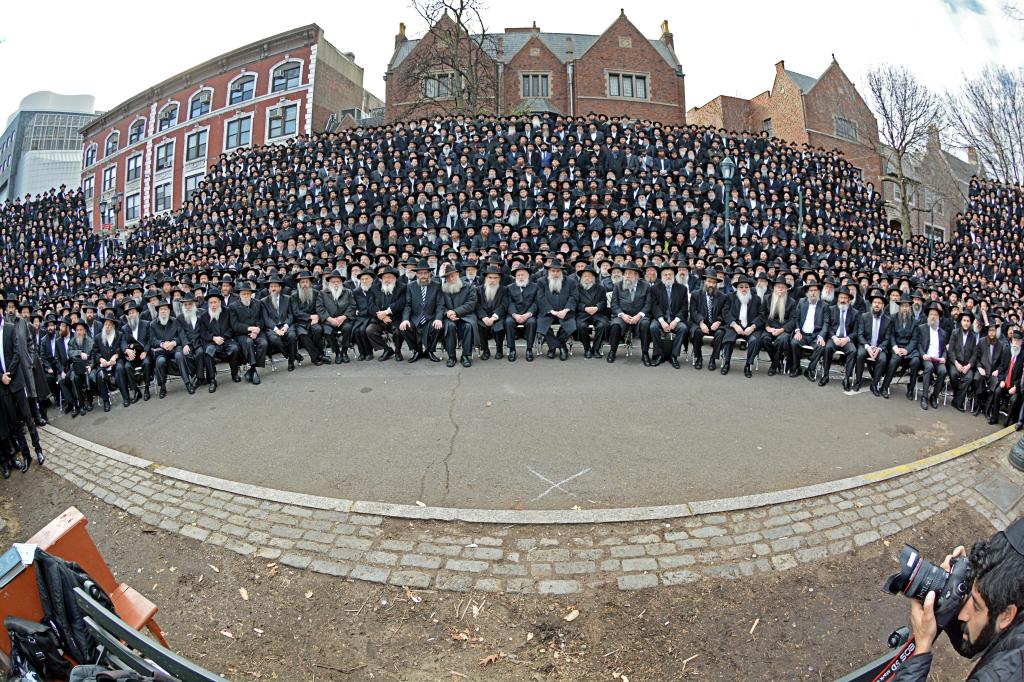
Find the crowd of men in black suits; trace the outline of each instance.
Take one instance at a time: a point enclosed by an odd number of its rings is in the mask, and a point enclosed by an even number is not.
[[[907,239],[886,220],[881,196],[840,153],[753,134],[596,116],[533,115],[518,117],[446,117],[299,137],[285,144],[245,148],[220,156],[179,212],[143,217],[123,243],[97,240],[88,220],[92,198],[63,188],[0,207],[0,283],[7,295],[8,324],[26,330],[2,412],[8,435],[0,447],[29,459],[28,441],[53,404],[78,417],[100,405],[109,411],[115,389],[125,407],[167,392],[169,375],[179,375],[185,391],[218,390],[215,363],[226,364],[231,381],[259,384],[268,357],[281,357],[288,365],[363,360],[439,361],[439,343],[450,366],[492,358],[518,360],[517,337],[525,339],[524,359],[532,362],[538,338],[551,358],[568,359],[570,340],[580,343],[584,358],[616,362],[624,343],[639,349],[642,365],[680,367],[687,353],[696,367],[730,373],[737,345],[744,349],[743,374],[752,377],[759,354],[768,356],[768,375],[786,373],[828,384],[831,364],[842,361],[844,389],[861,390],[867,372],[871,392],[888,399],[896,376],[907,376],[907,396],[934,410],[948,379],[954,407],[1019,421],[1019,327],[1024,278],[1020,249],[1024,199],[1022,189],[975,177],[951,239],[933,245],[920,235]],[[730,183],[722,177],[727,157],[736,169]]]

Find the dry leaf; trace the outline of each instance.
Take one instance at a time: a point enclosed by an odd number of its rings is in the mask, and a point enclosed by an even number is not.
[[[492,401],[486,401],[485,406],[487,407],[491,407],[492,405]]]
[[[571,510],[578,511],[582,510],[582,507],[579,505],[575,505],[571,507]]]
[[[264,634],[264,630],[263,630],[259,628],[254,628],[254,632],[258,634],[256,635],[260,635]]]
[[[305,594],[305,598],[307,599],[311,599],[313,596],[313,591],[307,591]]]
[[[229,630],[225,629],[220,631],[221,632],[219,633],[228,638],[234,638],[234,636]]]
[[[248,601],[249,599],[249,595],[247,591],[244,587],[238,589],[241,597],[244,601]]]
[[[571,622],[575,620],[581,614],[577,609],[573,609],[563,618],[567,622]]]
[[[426,507],[427,505],[421,501],[420,500],[416,500],[416,505],[422,507]]]
[[[211,564],[208,564],[208,565],[215,573],[219,573],[221,571],[217,567]]]
[[[470,639],[469,634],[464,631],[460,631],[452,633],[452,640],[457,641],[469,641]]]
[[[479,665],[482,666],[491,665],[507,655],[503,652],[498,652],[498,653],[489,655],[479,660]]]
[[[534,637],[534,635],[532,632],[528,632],[526,635],[526,640],[527,642],[531,641]]]
[[[407,598],[414,603],[419,603],[423,600],[411,591],[408,586],[404,586],[404,590]]]

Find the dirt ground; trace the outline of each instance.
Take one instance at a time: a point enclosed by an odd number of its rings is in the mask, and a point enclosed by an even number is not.
[[[620,680],[830,680],[885,652],[884,637],[907,619],[908,601],[881,593],[880,584],[893,569],[901,543],[910,542],[937,563],[951,547],[992,533],[984,518],[962,505],[896,537],[887,546],[877,542],[844,557],[741,580],[705,579],[687,586],[620,593],[613,585],[565,598],[495,594],[460,594],[374,585],[295,570],[239,555],[153,528],[93,498],[54,475],[34,467],[26,477],[18,473],[0,484],[0,513],[9,525],[0,535],[2,545],[24,540],[71,504],[90,518],[90,532],[114,572],[159,605],[157,619],[173,648],[194,661],[233,680]],[[971,665],[940,643],[931,680],[964,680]]]

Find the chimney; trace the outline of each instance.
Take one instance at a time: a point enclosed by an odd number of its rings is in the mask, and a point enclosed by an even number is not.
[[[674,52],[674,47],[673,34],[669,30],[669,25],[667,20],[663,20],[661,24],[661,41]]]
[[[966,149],[967,159],[970,164],[977,166],[978,164],[977,151],[974,146],[968,146]]]
[[[928,125],[927,138],[927,146],[931,148],[941,149],[941,143],[938,129],[934,124]]]
[[[540,31],[539,27],[537,26],[536,21],[532,22],[531,32],[535,35],[539,35]]]
[[[784,60],[781,60],[775,64],[776,74],[778,75],[782,75],[785,69],[785,64]]]
[[[568,63],[573,61],[574,57],[574,50],[573,41],[571,36],[567,36],[565,41],[566,61]]]
[[[399,27],[399,31],[395,37],[394,46],[396,50],[404,43],[407,41],[405,32],[406,26],[404,22],[400,22]]]

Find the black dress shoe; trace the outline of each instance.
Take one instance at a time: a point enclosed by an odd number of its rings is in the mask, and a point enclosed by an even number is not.
[[[217,382],[216,380],[212,380],[209,384],[208,388],[208,392],[212,394],[212,393],[216,392],[217,388]]]
[[[231,375],[231,379],[233,383],[240,383],[242,380],[239,374],[237,372]]]
[[[788,376],[791,378],[797,378],[804,374],[798,365],[788,372]]]
[[[745,365],[744,368],[744,376],[747,378],[752,378],[752,370],[750,366],[751,365]]]
[[[450,368],[455,366],[456,365],[456,361],[454,357],[449,357],[446,363],[446,366]]]
[[[717,366],[716,362],[716,358],[713,357],[709,360],[708,365],[708,369],[709,371],[713,371],[715,370]]]
[[[525,355],[526,361],[531,362],[534,360],[534,354],[532,349],[528,348],[525,353]]]
[[[777,369],[774,364],[769,367],[769,368],[767,372],[767,376],[774,376],[776,375],[778,370]]]
[[[254,368],[252,371],[252,376],[251,383],[254,385],[261,385],[261,379],[259,375],[257,370]]]
[[[990,425],[997,425],[998,421],[998,419],[997,418],[993,416],[988,418],[987,423]]]
[[[5,460],[2,462],[0,462],[0,473],[3,479],[9,479],[11,474],[9,463]]]
[[[850,381],[847,377],[842,380],[842,387],[845,392],[850,392],[851,390],[851,386]]]
[[[567,348],[563,347],[559,349],[559,357],[560,361],[566,361],[569,356]]]
[[[35,418],[34,416],[34,422],[37,427],[41,427],[45,426],[49,423],[48,422],[40,416],[36,416]]]
[[[670,363],[673,368],[678,370],[679,368],[680,370],[680,364],[678,360],[678,359],[674,357],[670,359]]]
[[[727,363],[724,363],[721,369],[720,374],[724,376],[728,374],[731,368],[730,363],[726,362]]]
[[[591,351],[587,350],[584,354],[584,359],[592,359],[593,355]]]
[[[890,399],[890,389],[886,388],[885,388],[881,390],[881,396],[885,399]]]
[[[646,367],[650,367],[651,366],[651,362],[648,356],[646,354],[642,356],[642,365]]]
[[[978,400],[976,398],[974,407],[972,410],[972,416],[976,417],[980,414],[981,408]]]
[[[85,403],[84,408],[85,412],[91,412],[94,408],[94,404],[92,399],[91,399]]]
[[[955,402],[951,403],[953,408],[958,411],[962,413],[966,411],[964,406],[959,404],[954,401]]]
[[[299,363],[301,363],[305,361],[305,357],[301,353],[297,353],[295,357],[295,361]]]
[[[367,356],[363,353],[361,352],[357,354],[357,361],[363,361],[367,360]]]
[[[395,353],[395,360],[398,362],[402,362],[404,359],[403,355],[400,351],[396,350]]]
[[[549,349],[547,353],[548,360],[549,359],[554,359],[556,354],[556,349]]]
[[[859,392],[862,388],[862,382],[860,381],[856,381],[853,385],[852,390],[855,392]]]
[[[615,361],[615,351],[609,351],[606,358],[606,362],[609,363],[614,363]]]
[[[491,354],[488,348],[485,348],[482,353],[480,359],[485,361],[490,359],[491,355]],[[500,352],[499,350],[499,354],[500,356]]]
[[[422,357],[421,353],[417,351],[413,351],[407,363],[411,364],[416,362]]]
[[[500,347],[498,348],[497,348],[494,354],[495,359],[499,360],[503,358],[504,354]]]
[[[702,369],[703,365],[703,363],[702,358],[698,357],[694,362],[694,368],[698,370]]]
[[[592,354],[594,358],[602,358],[603,354],[601,350],[599,348],[598,350],[594,350],[593,349]]]
[[[44,452],[41,447],[36,446],[35,449],[36,459],[37,463],[41,466],[45,463],[46,458]]]
[[[195,393],[196,388],[194,383],[190,381],[186,381],[185,386],[187,393],[191,395]]]
[[[382,362],[390,359],[394,356],[394,352],[389,348],[385,348],[383,353],[377,360]]]
[[[906,396],[908,400],[913,400],[914,386],[908,385],[906,393]]]
[[[815,381],[815,377],[810,368],[803,369],[803,374],[807,380],[813,382]],[[827,377],[827,372],[826,375]]]
[[[665,361],[664,357],[663,356],[659,356],[652,361],[652,366],[657,367],[664,363]]]
[[[131,403],[137,403],[140,399],[141,401],[142,396],[141,392],[137,389],[136,389],[133,394],[130,400]]]
[[[934,396],[930,398],[929,403],[933,410],[934,409],[938,409],[939,405],[937,396]]]
[[[829,383],[830,379],[828,373],[825,373],[822,377],[818,382],[819,387],[823,387],[827,385]]]
[[[516,350],[513,349],[508,352],[507,358],[509,362],[515,362],[517,356],[516,354]]]
[[[1024,430],[1024,422],[1017,422],[1015,426],[1015,431],[1020,431]]]
[[[32,460],[31,456],[27,451],[21,453],[16,460],[16,468],[23,473],[27,473],[31,466]]]
[[[928,410],[929,405],[928,404],[928,400],[924,397],[922,397],[919,402],[920,406],[923,410]]]
[[[876,384],[872,383],[870,387],[870,390],[873,395],[877,397],[881,395],[881,394]]]
[[[129,399],[123,399],[123,406],[124,408],[128,408],[132,403]]]
[[[151,396],[150,394],[150,390],[148,386],[146,386],[143,393],[143,401],[147,401],[150,400]]]
[[[430,361],[435,362],[440,362],[440,358],[436,354],[432,352],[428,352],[427,357]]]
[[[465,368],[471,367],[472,363],[471,358],[467,355],[463,355],[461,359],[461,363],[463,367],[467,367]]]
[[[287,368],[287,372],[291,372],[295,370],[295,361],[293,360],[289,360]]]
[[[334,360],[335,364],[342,364],[343,360],[342,359],[342,355],[340,352],[336,352],[335,355]]]
[[[111,408],[111,404],[109,400],[105,400],[103,403],[103,411],[106,412],[110,412]]]
[[[347,353],[348,352],[342,352],[341,355],[341,362],[342,364],[346,364],[350,362],[350,359]]]

